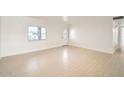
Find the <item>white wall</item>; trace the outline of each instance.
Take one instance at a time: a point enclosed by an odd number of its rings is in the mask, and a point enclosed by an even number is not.
[[[29,52],[36,51],[49,48],[58,47],[67,44],[67,40],[63,40],[63,32],[66,28],[67,27],[61,18],[59,17],[43,17],[45,18],[39,17],[41,18],[35,17],[1,17],[1,25],[2,37],[1,46],[0,50],[2,47],[1,55],[2,57],[19,54],[21,53],[25,53]],[[113,51],[113,42],[112,23],[112,17],[91,17],[87,17],[81,16],[83,17],[68,17],[68,23],[65,23],[67,24],[71,24],[70,33],[70,37],[69,44],[72,45],[84,48],[86,48],[103,52],[112,53]],[[27,33],[28,27],[29,25],[44,26],[48,27],[47,28],[48,33],[47,34],[47,40],[34,41],[30,42],[32,41],[29,42],[27,38]]]
[[[73,45],[84,48],[86,48],[98,51],[109,53],[113,53],[113,38],[112,25],[113,25],[112,21],[112,17],[98,16],[94,17],[92,16],[86,17],[82,16],[84,17],[70,17],[69,20],[71,25],[70,38],[70,43],[68,44]]]
[[[54,20],[55,21],[44,20],[41,18],[25,17],[1,17],[1,21],[2,39],[2,57],[18,54],[23,53],[29,52],[36,51],[49,48],[57,47],[65,44],[65,42],[62,38],[62,35],[65,28],[65,26],[62,21],[57,22]],[[29,25],[44,26],[48,27],[47,28],[47,40],[33,41],[28,41],[27,36],[28,27]]]

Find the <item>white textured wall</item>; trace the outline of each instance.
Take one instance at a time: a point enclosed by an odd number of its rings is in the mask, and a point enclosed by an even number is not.
[[[103,52],[112,53],[113,53],[113,38],[112,25],[113,25],[112,21],[112,17],[108,16],[110,17],[104,16],[98,16],[94,17],[92,16],[86,17],[82,16],[84,17],[70,17],[69,20],[71,24],[70,39],[70,45],[73,45],[78,46],[84,48],[86,48],[99,51]]]
[[[2,56],[6,56],[18,54],[23,53],[35,51],[50,48],[57,47],[65,44],[65,42],[62,38],[62,35],[65,28],[65,25],[61,22],[51,21],[47,20],[42,20],[42,18],[25,17],[3,17],[1,18],[2,24],[1,23],[2,35]],[[47,28],[47,40],[33,41],[28,41],[27,37],[28,27],[29,25],[44,26],[48,27]]]

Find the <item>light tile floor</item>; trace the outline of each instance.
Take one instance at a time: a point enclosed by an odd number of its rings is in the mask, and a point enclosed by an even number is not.
[[[86,76],[99,77],[103,77],[107,76],[111,77],[116,76],[124,76],[124,53],[122,53],[118,52],[112,55],[113,54],[108,54],[100,52],[98,52],[86,49],[69,46],[63,46],[65,47],[61,47],[53,49],[52,49],[36,52],[19,55],[8,57],[3,58],[0,62],[0,76],[42,76],[46,77],[49,76],[53,77],[55,76],[59,76],[59,77],[63,76],[71,77],[69,76],[78,77]]]

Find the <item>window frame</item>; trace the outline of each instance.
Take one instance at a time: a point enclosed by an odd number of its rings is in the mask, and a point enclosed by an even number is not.
[[[46,29],[46,33],[45,36],[46,34],[46,39],[42,39],[42,30],[41,33],[41,40],[47,40],[47,27],[45,26],[41,26],[41,29],[44,28]]]

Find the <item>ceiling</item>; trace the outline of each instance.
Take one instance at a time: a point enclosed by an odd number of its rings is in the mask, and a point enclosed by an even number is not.
[[[79,23],[83,21],[87,22],[88,20],[92,21],[90,20],[94,21],[98,21],[101,20],[101,18],[102,17],[104,17],[102,19],[104,19],[104,18],[110,20],[112,20],[113,16],[33,16],[29,16],[31,17],[39,19],[46,20],[53,22],[62,23],[63,22],[68,24],[72,24],[78,22]]]
[[[30,16],[30,17],[39,19],[51,21],[62,22],[67,22],[68,21],[68,17],[66,16]]]

